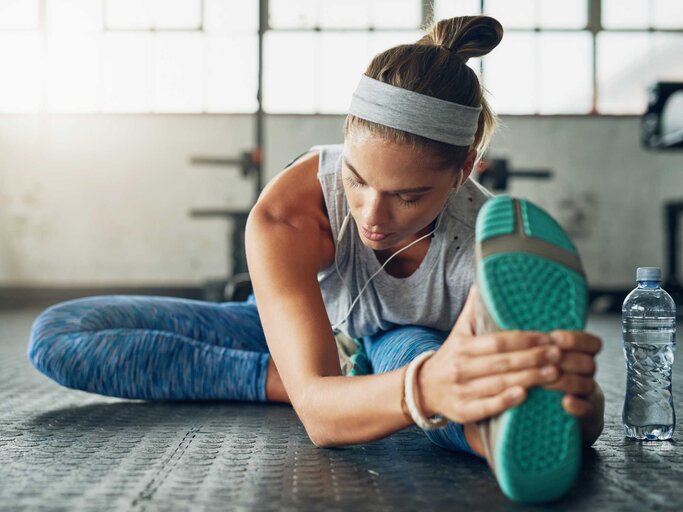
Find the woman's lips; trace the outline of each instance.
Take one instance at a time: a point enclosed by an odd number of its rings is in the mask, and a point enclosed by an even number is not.
[[[373,241],[380,241],[387,237],[390,233],[383,233],[373,232],[369,231],[363,227],[361,227],[362,232],[365,237],[366,238]]]

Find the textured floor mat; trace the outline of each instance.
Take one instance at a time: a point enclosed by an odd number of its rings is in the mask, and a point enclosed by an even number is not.
[[[337,511],[360,510],[539,510],[511,503],[501,494],[484,461],[435,447],[415,426],[376,442],[334,449],[320,449],[311,444],[292,409],[287,405],[222,402],[144,402],[105,397],[62,388],[34,370],[24,357],[31,323],[38,311],[0,312],[0,511],[217,510],[304,510]],[[619,318],[609,317],[589,320],[588,330],[603,336],[607,347],[600,356],[598,378],[608,398],[606,433],[586,455],[579,483],[553,510],[675,510],[683,503],[678,487],[683,477],[683,455],[673,442],[641,444],[624,441],[620,421],[624,385],[623,360],[619,345]],[[676,406],[683,413],[683,373],[677,360],[674,379]],[[678,428],[673,438],[680,443],[682,438]]]

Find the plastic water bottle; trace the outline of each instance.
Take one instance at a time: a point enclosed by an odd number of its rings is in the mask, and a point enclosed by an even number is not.
[[[624,430],[626,437],[641,440],[665,440],[671,438],[675,427],[675,414],[672,397],[672,368],[674,357],[676,312],[675,303],[669,294],[661,288],[661,270],[657,267],[641,267],[637,269],[637,286],[626,298],[622,307],[623,348],[626,361],[627,376],[625,401],[623,411]]]

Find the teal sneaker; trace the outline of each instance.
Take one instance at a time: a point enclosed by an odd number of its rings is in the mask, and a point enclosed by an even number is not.
[[[489,199],[480,210],[476,223],[476,280],[480,302],[477,306],[477,334],[507,330],[528,330],[548,332],[556,329],[584,330],[587,314],[587,284],[578,251],[559,224],[546,212],[528,200],[502,195]],[[503,493],[512,500],[527,503],[547,502],[560,498],[573,486],[581,467],[581,436],[578,420],[566,412],[561,404],[564,393],[537,387],[529,390],[525,401],[495,417],[478,423],[478,428],[488,460]]]

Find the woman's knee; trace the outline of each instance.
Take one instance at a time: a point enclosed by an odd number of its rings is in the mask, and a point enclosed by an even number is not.
[[[32,325],[26,354],[32,365],[40,372],[61,383],[67,379],[69,372],[67,366],[66,356],[78,341],[77,339],[84,330],[83,321],[85,312],[94,308],[100,303],[99,297],[86,297],[58,303],[47,308],[37,316]]]
[[[421,353],[427,350],[436,350],[445,340],[447,333],[426,327],[416,326],[401,326],[388,331],[381,332],[364,338],[364,346],[371,361],[375,373],[383,373],[404,366]]]

